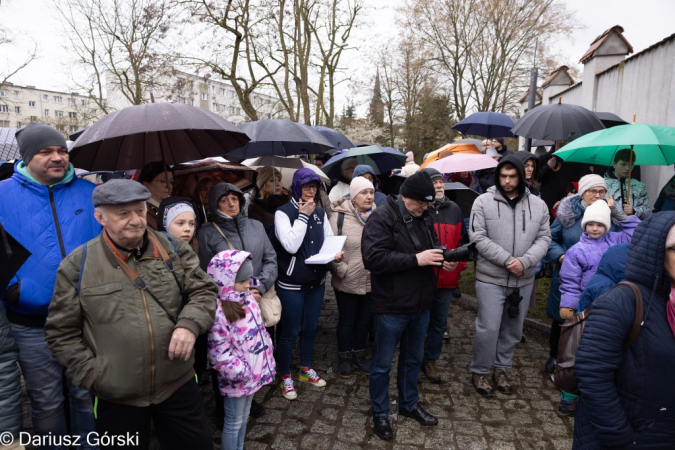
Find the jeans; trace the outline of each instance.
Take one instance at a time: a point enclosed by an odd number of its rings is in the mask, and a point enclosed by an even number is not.
[[[278,370],[281,376],[289,375],[293,347],[302,327],[302,335],[300,345],[300,366],[311,366],[319,317],[325,293],[325,283],[311,289],[297,290],[276,289],[282,305],[281,321],[282,325],[282,333],[278,345],[277,352],[278,358],[277,362]]]
[[[417,387],[424,351],[424,340],[429,323],[430,310],[426,310],[415,314],[374,314],[373,319],[375,332],[371,360],[369,387],[373,413],[374,417],[387,417],[389,410],[389,389],[390,371],[395,350],[400,340],[400,346],[397,373],[397,384],[399,399],[399,407],[409,411],[415,407],[420,399]]]
[[[335,290],[336,297],[339,315],[337,327],[337,338],[338,352],[344,353],[353,349],[359,351],[365,349],[367,336],[371,317],[371,293],[363,295],[353,294]]]
[[[247,423],[254,394],[251,394],[247,396],[231,398],[224,398],[224,405],[225,419],[222,432],[222,450],[243,450]]]
[[[492,365],[495,370],[505,370],[511,368],[511,363],[516,344],[521,341],[523,324],[528,310],[528,303],[534,283],[519,288],[522,299],[519,305],[519,315],[514,318],[509,317],[507,311],[509,305],[505,298],[515,289],[476,281],[476,292],[478,300],[478,311],[475,324],[476,330],[473,349],[473,357],[470,367],[472,373],[487,375]]]
[[[429,324],[424,351],[424,362],[435,361],[439,359],[442,346],[443,335],[447,327],[448,317],[449,310],[452,298],[452,289],[437,289],[434,294],[432,306],[430,312]]]
[[[30,411],[34,430],[34,434],[44,436],[50,433],[53,438],[51,442],[59,442],[58,436],[75,435],[81,436],[82,448],[98,448],[87,444],[86,435],[95,430],[92,401],[89,392],[83,388],[75,387],[68,378],[67,383],[69,395],[71,426],[70,433],[67,426],[64,405],[64,369],[53,357],[47,345],[43,328],[11,324],[12,331],[16,342],[19,348],[19,364],[26,384],[26,388],[30,401]],[[42,449],[58,449],[66,447],[57,446],[43,446]]]

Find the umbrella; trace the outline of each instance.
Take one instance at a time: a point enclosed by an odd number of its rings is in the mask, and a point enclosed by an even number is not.
[[[287,188],[290,188],[295,171],[301,168],[308,168],[314,172],[320,177],[321,181],[330,185],[330,180],[322,170],[315,165],[308,163],[297,157],[281,157],[268,155],[261,157],[249,159],[241,162],[244,165],[253,168],[269,166],[279,169],[282,175],[282,185]]]
[[[85,132],[88,127],[84,127],[75,131],[69,135],[69,140],[74,141],[76,141],[79,136],[83,133]]]
[[[20,158],[19,147],[17,142],[15,138],[15,134],[18,129],[6,128],[0,128],[0,160],[9,160],[16,159]]]
[[[373,144],[365,142],[357,142],[355,143],[354,143],[353,147],[365,147],[373,145]]]
[[[575,105],[558,103],[550,105],[539,106],[529,111],[515,124],[511,130],[514,135],[535,139],[560,141],[571,141],[588,133],[605,128],[601,121],[596,117],[594,113],[585,108]]]
[[[460,208],[464,217],[470,217],[473,204],[476,198],[478,198],[479,194],[461,183],[457,182],[452,182],[448,183],[445,183],[444,188],[446,197],[457,204]]]
[[[459,153],[462,153],[478,155],[482,155],[479,149],[473,144],[467,143],[457,144],[449,144],[437,150],[430,153],[421,165],[420,168],[421,169],[425,168],[429,163],[436,161],[448,156]]]
[[[514,120],[505,114],[497,112],[478,112],[472,114],[456,124],[452,128],[460,132],[464,135],[473,135],[484,136],[489,138],[498,137],[512,137],[511,129],[514,125]]]
[[[217,156],[245,145],[249,139],[246,134],[226,120],[207,110],[183,104],[161,103],[152,103],[128,107],[105,116],[85,130],[76,141],[70,153],[70,159],[74,166],[94,171],[141,168],[150,162],[162,161],[170,165]]]
[[[598,117],[605,127],[608,128],[620,125],[623,125],[628,123],[615,114],[607,112],[595,112],[596,117]]]
[[[311,127],[320,133],[332,144],[334,148],[340,150],[347,149],[355,147],[355,146],[344,134],[337,130],[326,127],[320,126],[315,126]]]
[[[466,143],[470,143],[476,145],[476,147],[480,150],[482,145],[482,141],[478,139],[468,138],[458,140],[454,141],[454,144]]]
[[[356,159],[359,164],[366,164],[372,166],[376,174],[385,173],[397,168],[401,168],[405,163],[406,155],[392,148],[385,148],[374,145],[364,147],[358,147],[350,149],[333,157],[327,161],[321,169],[324,173],[333,178],[339,178],[340,167],[344,159],[352,158]]]
[[[0,223],[0,266],[2,269],[0,272],[0,292],[4,292],[11,280],[25,262],[32,254],[13,237],[8,233]]]
[[[496,167],[498,163],[492,157],[481,154],[453,154],[430,163],[426,166],[435,169],[442,173],[451,173],[468,172],[492,168]]]
[[[267,119],[258,121],[243,123],[239,127],[249,135],[251,141],[244,146],[225,155],[229,160],[238,161],[250,158],[268,155],[285,156],[322,153],[334,148],[332,144],[320,133],[309,126],[282,119]]]
[[[199,161],[179,164],[173,167],[173,173],[174,179],[172,195],[192,197],[195,189],[199,181],[204,178],[209,178],[213,180],[215,184],[222,183],[229,183],[234,184],[242,179],[246,179],[250,181],[254,180],[255,173],[254,169],[241,164],[225,161],[220,161],[214,158],[210,158]]]

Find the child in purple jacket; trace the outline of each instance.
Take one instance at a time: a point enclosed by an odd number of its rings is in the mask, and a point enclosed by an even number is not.
[[[219,286],[218,301],[214,324],[208,335],[208,358],[211,365],[217,372],[219,389],[224,399],[224,407],[225,417],[222,434],[222,449],[243,449],[247,421],[253,396],[261,387],[274,381],[275,375],[275,364],[271,339],[267,332],[261,316],[261,309],[248,288],[258,286],[258,280],[254,277],[250,253],[236,250],[226,250],[215,255],[209,263],[207,272]]]
[[[565,254],[560,274],[560,289],[561,293],[560,314],[563,319],[570,319],[577,309],[582,293],[590,279],[597,270],[602,255],[613,245],[630,242],[634,230],[641,221],[634,214],[618,224],[622,227],[622,232],[607,232],[610,228],[613,202],[613,198],[609,198],[604,201],[598,201],[587,207],[584,214],[581,225],[584,230],[579,242],[571,247]]]

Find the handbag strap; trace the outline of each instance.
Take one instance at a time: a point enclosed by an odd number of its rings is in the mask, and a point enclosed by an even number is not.
[[[636,297],[635,316],[634,322],[625,344],[625,348],[628,348],[636,339],[640,332],[642,327],[644,314],[643,309],[643,298],[640,290],[634,283],[624,280],[617,284],[624,285],[630,287],[633,291]]]
[[[234,247],[229,240],[218,225],[214,222],[212,222],[213,225],[225,240],[232,251],[236,249]]]

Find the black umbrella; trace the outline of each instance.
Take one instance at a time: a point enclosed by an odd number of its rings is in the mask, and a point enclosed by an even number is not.
[[[250,142],[243,146],[224,155],[228,160],[238,162],[246,159],[269,155],[285,156],[322,153],[334,147],[321,133],[309,126],[282,119],[266,119],[260,121],[248,122],[240,125],[239,128],[245,131],[250,138]]]
[[[480,195],[460,182],[455,182],[445,183],[444,189],[446,197],[457,204],[460,208],[464,217],[470,217],[472,207],[475,200]]]
[[[161,103],[153,103],[133,106],[108,114],[85,130],[76,141],[70,153],[70,160],[74,166],[92,171],[143,168],[148,162],[163,161],[168,165],[218,156],[245,145],[249,140],[247,134],[219,116],[207,110],[183,104]]]
[[[0,271],[0,292],[4,292],[12,278],[31,255],[31,253],[10,235],[0,223],[0,267],[3,267]]]
[[[79,136],[80,136],[86,131],[88,127],[84,127],[75,131],[71,134],[69,136],[69,140],[74,141],[76,141]]]
[[[628,123],[615,114],[607,112],[595,112],[595,114],[600,120],[606,128],[610,128],[616,126],[623,125]]]
[[[514,126],[511,130],[514,135],[525,137],[533,139],[560,141],[571,141],[588,133],[605,128],[601,121],[597,118],[595,114],[587,109],[576,105],[558,103],[558,104],[539,106],[527,112]]]
[[[334,148],[340,150],[344,150],[349,149],[355,147],[355,146],[344,134],[337,130],[326,127],[320,126],[315,126],[312,128],[320,133],[332,144]]]

